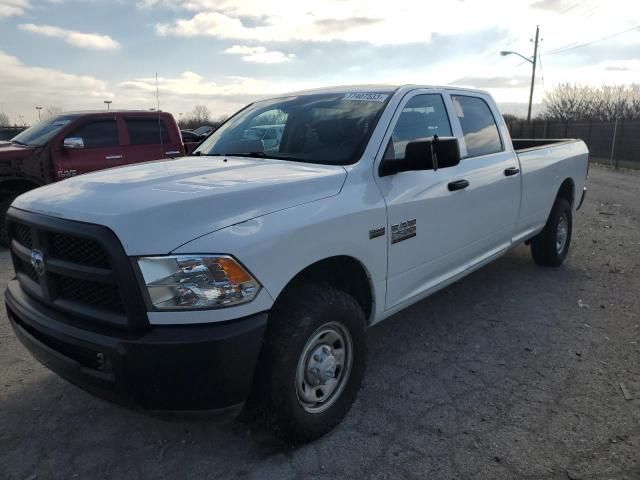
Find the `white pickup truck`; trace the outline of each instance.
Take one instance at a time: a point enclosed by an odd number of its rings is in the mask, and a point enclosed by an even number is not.
[[[373,325],[490,262],[520,243],[530,243],[534,261],[543,266],[560,266],[567,254],[571,239],[573,215],[583,201],[588,170],[588,150],[581,140],[511,140],[498,108],[487,92],[447,87],[415,86],[332,87],[255,102],[234,115],[185,159],[136,165],[88,174],[33,190],[17,198],[8,212],[8,229],[16,277],[6,289],[6,307],[16,335],[42,363],[72,382],[109,399],[148,410],[214,410],[233,415],[250,399],[265,407],[278,429],[297,441],[311,440],[331,430],[349,410],[364,376],[366,357],[365,331]],[[256,128],[276,125],[280,131],[269,143],[255,137]]]

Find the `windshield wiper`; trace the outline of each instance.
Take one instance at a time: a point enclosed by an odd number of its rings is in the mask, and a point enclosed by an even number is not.
[[[267,158],[267,155],[262,151],[253,151],[251,152],[231,153],[227,153],[223,155],[226,156],[232,156],[242,157],[263,158]],[[269,157],[272,158],[276,158],[274,157]]]
[[[20,141],[14,140],[13,139],[9,141],[12,143],[14,143],[25,146],[29,146],[28,144]]]

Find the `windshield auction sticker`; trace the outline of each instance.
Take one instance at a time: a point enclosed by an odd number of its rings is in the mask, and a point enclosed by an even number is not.
[[[342,100],[353,101],[381,102],[383,102],[387,99],[388,95],[384,94],[367,92],[354,92],[352,93],[346,93]]]

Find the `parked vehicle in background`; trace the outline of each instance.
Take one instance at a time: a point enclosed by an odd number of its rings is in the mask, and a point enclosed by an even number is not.
[[[205,125],[197,128],[193,130],[193,132],[200,136],[205,137],[216,128],[212,126]]]
[[[181,130],[182,139],[186,146],[188,144],[193,147],[190,149],[186,149],[188,153],[203,140],[207,136],[204,136],[197,134],[192,130]]]
[[[9,126],[5,127],[0,127],[0,141],[8,140],[14,137],[26,129],[26,127],[14,127]]]
[[[347,413],[359,390],[366,366],[366,330],[370,327],[497,258],[516,245],[530,242],[533,260],[541,266],[559,267],[567,256],[572,236],[572,218],[585,196],[589,154],[582,140],[512,140],[492,96],[476,90],[424,86],[382,87],[369,86],[322,89],[257,102],[240,111],[202,142],[191,157],[163,164],[151,163],[86,175],[18,196],[7,214],[16,279],[9,283],[5,297],[8,315],[17,336],[42,363],[74,383],[110,399],[152,410],[216,410],[237,414],[249,397],[258,400],[284,433],[299,442],[314,439],[334,428]],[[256,128],[264,118],[277,118],[282,124]],[[276,133],[276,144],[265,144],[267,131]]]
[[[244,134],[243,138],[251,140],[261,140],[265,152],[277,148],[281,141],[284,130],[284,125],[259,125],[249,128]]]
[[[0,243],[7,243],[4,221],[5,212],[15,197],[31,189],[63,179],[98,170],[165,158],[174,158],[182,156],[196,146],[199,141],[185,146],[174,118],[169,113],[144,111],[111,111],[65,113],[51,117],[23,131],[6,142],[0,142],[0,221]]]

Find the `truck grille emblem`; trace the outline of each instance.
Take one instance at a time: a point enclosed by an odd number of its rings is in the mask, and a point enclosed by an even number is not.
[[[44,255],[42,251],[33,249],[31,253],[31,258],[30,262],[37,274],[41,277],[45,272]]]

